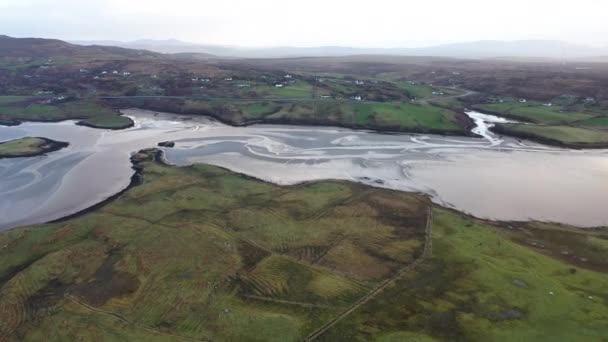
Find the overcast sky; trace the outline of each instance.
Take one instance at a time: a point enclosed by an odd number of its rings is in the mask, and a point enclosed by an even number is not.
[[[608,0],[436,0],[432,1],[380,0],[298,0],[160,0],[0,0],[0,33],[18,37],[43,37],[70,40],[105,40],[166,39],[171,38],[200,43],[249,46],[310,46],[333,45],[369,47],[412,47],[459,41],[543,39],[562,40],[589,45],[608,46]]]

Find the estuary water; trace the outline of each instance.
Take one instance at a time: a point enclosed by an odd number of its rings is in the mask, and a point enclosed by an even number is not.
[[[176,141],[176,147],[164,149],[167,162],[177,165],[206,163],[220,166],[277,184],[293,184],[305,181],[329,179],[349,180],[386,188],[427,193],[436,203],[463,211],[479,217],[502,220],[537,220],[559,222],[587,227],[608,225],[608,150],[567,150],[495,135],[487,129],[497,122],[506,122],[502,118],[475,112],[467,113],[478,124],[474,131],[480,138],[403,134],[383,134],[339,128],[271,125],[255,125],[247,127],[231,127],[205,117],[194,117],[133,109],[122,112],[134,119],[135,127],[118,131],[100,130],[75,125],[71,120],[58,123],[27,123],[12,127],[0,127],[0,142],[26,136],[38,136],[71,143],[68,148],[43,156],[28,158],[0,159],[0,229],[46,222],[70,215],[98,203],[125,188],[133,173],[129,159],[130,154],[143,148],[154,147],[160,141]]]

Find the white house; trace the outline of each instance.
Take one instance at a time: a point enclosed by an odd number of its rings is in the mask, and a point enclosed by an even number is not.
[[[223,79],[226,81],[231,81],[234,79],[232,77],[228,77],[228,78]]]
[[[283,86],[283,84],[276,84],[275,87],[278,88],[282,88]]]
[[[354,97],[355,100],[360,101],[362,100],[362,97],[358,95]]]
[[[543,106],[548,107],[552,107],[553,104],[550,102],[546,102],[548,103],[544,103]]]
[[[292,78],[292,76],[288,74],[284,76],[285,78],[290,79]]]
[[[527,100],[522,98],[522,99],[519,100],[520,103],[526,103],[527,101]]]
[[[111,73],[113,74],[117,74],[120,73],[116,70],[115,70]]]
[[[356,80],[355,83],[357,85],[364,85],[365,83],[365,82],[360,80]]]
[[[129,72],[123,72],[122,75],[124,76],[128,76],[132,74]]]

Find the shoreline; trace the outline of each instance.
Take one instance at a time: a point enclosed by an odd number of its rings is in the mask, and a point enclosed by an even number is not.
[[[540,136],[529,133],[513,131],[505,128],[499,122],[492,127],[488,129],[496,134],[520,139],[524,139],[543,144],[549,146],[572,149],[579,150],[583,150],[587,149],[591,150],[604,149],[608,149],[608,143],[570,143]],[[472,110],[476,111],[483,114],[493,115],[507,119],[517,120],[524,124],[531,124],[540,125],[538,122],[515,115],[502,113],[494,111],[477,108],[473,105]],[[569,126],[573,128],[577,126]]]
[[[120,99],[113,104],[111,98],[108,102],[117,110],[134,109],[138,109],[182,115],[210,117],[224,124],[236,127],[246,127],[257,124],[284,125],[324,127],[329,126],[357,130],[364,130],[380,134],[431,134],[445,136],[455,136],[481,138],[470,130],[476,125],[463,111],[452,110],[456,115],[456,122],[461,126],[462,130],[447,130],[421,127],[401,128],[399,126],[381,127],[342,123],[335,121],[299,118],[264,118],[239,122],[223,117],[214,113],[203,113],[192,111],[178,111],[174,108],[165,108],[162,106],[135,106],[119,101],[123,99]]]
[[[608,143],[569,143],[558,140],[540,136],[525,132],[519,132],[510,130],[499,124],[494,125],[496,126],[490,128],[490,130],[496,134],[501,135],[533,141],[544,145],[557,147],[578,150],[597,150],[608,149]]]
[[[130,160],[132,164],[131,168],[134,172],[130,178],[129,184],[123,189],[101,201],[88,207],[71,214],[52,220],[39,223],[32,225],[60,223],[89,214],[109,204],[124,194],[131,189],[142,184],[144,179],[144,169],[141,163],[146,160],[137,157],[143,154],[149,158],[151,156],[151,161],[167,167],[178,168],[191,168],[197,165],[208,165],[222,169],[246,179],[258,181],[276,185],[280,187],[299,187],[324,182],[343,182],[356,184],[360,186],[377,188],[390,191],[415,195],[432,206],[453,212],[461,215],[465,215],[477,220],[481,220],[504,229],[511,229],[510,226],[516,226],[528,223],[542,223],[558,225],[564,229],[591,232],[608,229],[608,226],[580,226],[554,221],[524,220],[498,220],[493,218],[479,217],[466,211],[450,206],[443,205],[435,202],[431,196],[423,192],[405,191],[374,186],[374,185],[356,181],[337,179],[328,179],[305,181],[292,184],[279,184],[275,183],[224,167],[206,163],[183,165],[175,165],[168,162],[164,156],[164,151],[155,147],[151,147],[135,152],[131,155]],[[27,225],[14,227],[1,231],[1,233],[29,226]]]
[[[26,158],[40,156],[45,155],[49,153],[55,152],[68,147],[70,144],[66,142],[57,141],[50,139],[42,137],[31,137],[45,141],[45,144],[40,146],[41,151],[29,153],[25,153],[17,155],[4,155],[0,153],[0,159],[22,158]],[[15,141],[20,139],[14,139],[15,140],[5,141],[7,142]]]
[[[53,119],[49,120],[39,119],[28,119],[26,120],[22,119],[0,120],[0,126],[13,127],[18,126],[24,123],[30,122],[37,123],[58,123],[66,121],[75,121],[75,125],[83,126],[96,129],[117,130],[121,130],[133,127],[135,123],[129,118],[130,123],[121,126],[111,127],[105,126],[101,126],[84,122],[87,118],[65,118],[61,119]],[[121,112],[116,116],[124,116]]]

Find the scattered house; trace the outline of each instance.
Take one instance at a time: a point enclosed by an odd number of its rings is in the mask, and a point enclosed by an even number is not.
[[[417,83],[413,81],[408,81],[407,83],[410,85],[417,85]]]
[[[288,74],[284,76],[286,79],[291,79],[292,77],[292,76]]]
[[[500,103],[504,103],[504,99],[499,99],[498,102]]]
[[[132,74],[129,72],[123,72],[122,75],[124,76],[128,76]]]
[[[276,84],[275,87],[278,88],[282,88],[283,86],[283,84]]]
[[[550,102],[546,102],[548,103],[544,103],[543,106],[547,107],[551,107],[554,105]]]
[[[365,83],[365,82],[360,80],[356,80],[355,83],[357,85],[364,85]]]
[[[119,73],[117,70],[115,70],[111,73],[114,74],[115,74],[115,75]]]
[[[331,96],[327,95],[322,95],[321,98],[328,99],[326,98],[331,98]]]
[[[358,95],[354,97],[354,100],[358,101],[362,101],[362,97]]]
[[[527,100],[522,98],[522,99],[519,100],[520,103],[527,103]]]
[[[202,82],[210,82],[210,79],[206,78],[204,78],[199,80]]]
[[[108,73],[107,71],[102,71],[101,74],[104,75]]]
[[[94,76],[93,79],[97,79],[96,80],[100,78],[99,76]]]
[[[89,72],[85,69],[79,69],[79,72],[82,73],[86,73]]]
[[[40,69],[48,69],[49,67],[45,65],[43,65],[38,68]]]
[[[456,72],[452,72],[452,75],[461,75],[461,73],[459,72],[454,71]]]
[[[198,78],[192,78],[193,83],[194,82],[198,81]]]
[[[246,87],[250,87],[250,85],[248,84],[237,84],[239,85],[235,85],[240,88]]]
[[[234,79],[232,77],[228,77],[228,78],[223,79],[226,81],[231,81]]]
[[[587,97],[585,100],[585,102],[591,103],[589,102],[595,102],[595,99],[592,97]]]
[[[433,90],[432,95],[440,95],[438,96],[443,95],[445,94],[441,91],[434,91]]]
[[[155,74],[151,76],[151,77],[155,79],[159,77]]]

